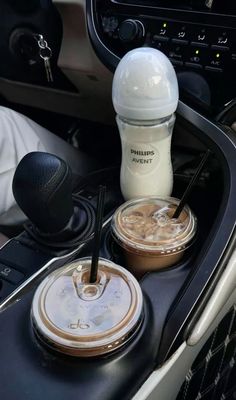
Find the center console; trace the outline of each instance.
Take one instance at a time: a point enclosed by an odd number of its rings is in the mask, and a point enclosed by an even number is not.
[[[192,193],[189,204],[198,219],[198,232],[196,240],[191,249],[176,266],[159,271],[147,273],[139,280],[143,295],[142,322],[135,335],[121,347],[103,356],[84,358],[61,354],[46,346],[35,334],[30,318],[32,301],[36,289],[44,277],[57,268],[75,259],[92,255],[94,244],[93,234],[86,235],[71,246],[66,246],[66,240],[58,248],[52,243],[40,243],[32,234],[30,229],[10,241],[0,250],[1,275],[0,300],[0,347],[1,357],[0,372],[5,384],[0,386],[0,397],[9,400],[16,397],[20,400],[41,399],[43,390],[45,399],[57,398],[62,400],[66,397],[77,398],[78,394],[81,398],[114,400],[132,398],[151,373],[172,356],[188,335],[189,329],[199,316],[215,287],[216,281],[222,273],[234,242],[236,179],[234,173],[236,166],[235,155],[235,138],[229,135],[184,104],[180,102],[174,134],[173,151],[174,177],[173,196],[180,197],[197,167],[202,154],[208,147],[213,154]],[[103,184],[107,187],[100,256],[127,268],[126,263],[119,248],[111,235],[110,224],[111,216],[117,207],[124,201],[119,188],[119,166],[95,172],[81,180],[74,192],[74,202],[92,213],[96,211],[98,185]],[[9,380],[8,376],[14,376],[14,384]],[[224,363],[230,362],[226,357]],[[180,141],[185,145],[179,146]]]

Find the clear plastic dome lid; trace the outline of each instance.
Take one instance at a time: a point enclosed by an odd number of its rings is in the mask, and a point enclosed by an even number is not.
[[[188,244],[195,234],[196,230],[196,218],[188,206],[185,206],[178,219],[172,217],[180,200],[173,198],[163,198],[149,197],[128,201],[119,207],[114,214],[112,222],[112,228],[113,234],[122,247],[136,250],[152,252],[163,254],[167,254],[171,251],[179,252]]]
[[[53,272],[41,283],[36,292],[33,300],[31,314],[33,326],[36,333],[45,344],[59,352],[75,356],[86,357],[95,356],[108,353],[122,346],[135,332],[140,325],[141,321],[143,301],[141,289],[137,281],[128,271],[108,260],[100,258],[97,281],[93,284],[89,283],[89,277],[91,265],[91,258],[84,258],[67,265]]]
[[[135,120],[154,120],[166,117],[174,113],[177,107],[179,95],[177,79],[175,71],[168,58],[160,51],[152,48],[142,47],[133,50],[129,52],[122,58],[117,67],[113,78],[112,97],[114,107],[117,114],[124,118]]]

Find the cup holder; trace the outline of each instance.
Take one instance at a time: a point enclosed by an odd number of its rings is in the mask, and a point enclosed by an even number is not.
[[[110,260],[111,260],[117,264],[122,266],[132,273],[131,269],[128,266],[124,255],[121,248],[118,244],[113,238],[111,233],[110,226],[106,228],[104,234],[100,252],[101,256]],[[180,261],[176,264],[172,266],[159,269],[155,271],[148,271],[141,277],[136,277],[138,280],[143,279],[149,274],[151,273],[156,275],[166,273],[168,274],[174,271],[178,271],[182,272],[183,270],[191,272],[191,267],[198,251],[199,247],[199,235],[197,234],[195,238],[194,242],[191,247],[186,250],[183,256]]]

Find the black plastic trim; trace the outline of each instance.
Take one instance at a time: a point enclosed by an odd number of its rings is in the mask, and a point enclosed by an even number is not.
[[[92,0],[86,0],[86,8],[87,22],[88,32],[94,49],[98,56],[109,69],[113,71],[117,65],[120,59],[114,53],[109,50],[101,40],[97,32],[95,25],[94,9]]]

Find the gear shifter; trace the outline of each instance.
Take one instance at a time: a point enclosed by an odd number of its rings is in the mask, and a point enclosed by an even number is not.
[[[16,170],[13,181],[13,194],[18,204],[25,214],[38,229],[45,233],[56,233],[64,228],[73,214],[72,187],[72,176],[70,168],[64,161],[57,157],[47,153],[37,152],[31,152],[24,157],[19,164]]]
[[[84,199],[76,204],[74,204],[72,196],[72,174],[70,168],[65,161],[51,154],[42,152],[30,152],[20,162],[16,170],[13,180],[13,194],[19,206],[32,223],[31,232],[34,238],[41,243],[54,247],[62,247],[72,241],[71,246],[76,241],[84,240],[93,230],[94,221],[93,212],[90,205],[86,203]]]

